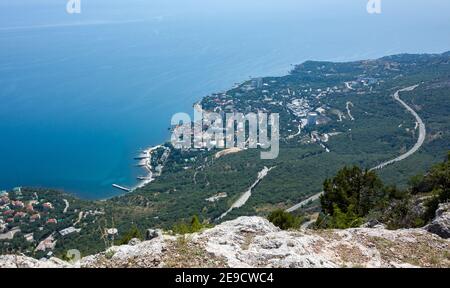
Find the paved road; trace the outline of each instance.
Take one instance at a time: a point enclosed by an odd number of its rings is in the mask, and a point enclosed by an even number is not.
[[[65,207],[63,211],[64,215],[65,214],[70,206],[69,202],[67,201],[69,200],[63,199],[64,203],[65,203]]]
[[[394,99],[400,103],[404,107],[415,117],[417,122],[419,126],[419,136],[418,140],[411,150],[399,156],[394,159],[387,161],[369,170],[371,171],[378,170],[385,168],[385,167],[400,161],[404,160],[409,157],[415,153],[420,149],[424,142],[426,137],[426,128],[424,123],[418,114],[408,105],[404,101],[400,99],[400,92],[412,91],[420,85],[415,85],[397,91],[394,95]],[[310,202],[319,199],[324,192],[318,193],[299,203],[286,210],[288,212],[292,212],[297,210],[301,208]]]
[[[250,197],[252,193],[252,190],[266,177],[270,171],[276,167],[277,166],[269,168],[265,167],[264,168],[264,169],[258,173],[257,179],[256,180],[247,191],[240,196],[227,211],[220,216],[220,217],[216,219],[219,220],[223,218],[234,209],[240,208],[240,207],[244,206]]]
[[[323,191],[321,192],[316,194],[301,202],[297,204],[286,210],[288,212],[292,212],[297,210],[301,208],[310,202],[312,202],[320,198],[320,197],[323,193]]]
[[[74,222],[72,226],[76,226],[79,222],[80,223],[83,217],[83,211],[81,211],[80,213],[79,211],[78,220],[75,222]]]
[[[383,163],[371,169],[371,171],[375,170],[379,170],[394,163],[399,162],[411,156],[419,150],[423,144],[425,140],[426,136],[426,128],[424,123],[418,114],[409,106],[402,100],[400,99],[399,92],[412,91],[420,85],[414,85],[397,91],[394,95],[394,99],[400,103],[403,106],[415,117],[417,122],[419,126],[419,135],[418,140],[414,146],[409,151],[402,155],[396,158],[389,161]]]
[[[346,103],[346,107],[347,113],[351,121],[354,121],[355,119],[352,115],[351,113],[350,106],[353,107],[354,107],[353,103],[349,101]]]
[[[311,220],[302,224],[300,228],[300,229],[304,230],[309,228],[308,227],[317,221],[317,219],[312,219],[314,220]]]

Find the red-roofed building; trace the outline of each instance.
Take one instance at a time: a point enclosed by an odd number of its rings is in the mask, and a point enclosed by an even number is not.
[[[22,218],[26,216],[26,213],[22,212],[18,212],[13,216],[16,217],[21,217]]]
[[[33,205],[29,204],[26,206],[26,209],[27,211],[32,212],[34,211],[34,209]]]
[[[53,207],[52,203],[48,202],[47,202],[43,204],[43,207],[47,209],[53,209]]]
[[[5,216],[12,215],[14,214],[14,210],[7,210],[3,212],[4,217]]]
[[[19,208],[23,208],[25,206],[23,202],[18,200],[16,201],[12,201],[11,203],[14,207]]]
[[[8,223],[10,223],[14,222],[14,218],[10,218],[6,219],[7,224]]]
[[[49,218],[51,219],[48,219],[46,223],[49,224],[57,224],[57,220],[53,218]]]
[[[41,218],[40,214],[35,214],[30,217],[30,222],[34,222],[41,219]]]
[[[8,197],[6,196],[2,196],[4,197],[0,197],[0,205],[8,204],[10,201]]]

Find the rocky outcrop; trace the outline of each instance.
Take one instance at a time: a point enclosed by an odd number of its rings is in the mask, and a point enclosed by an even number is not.
[[[151,240],[158,237],[162,235],[162,231],[161,230],[151,229],[147,229],[145,239],[147,240]]]
[[[0,257],[0,268],[69,268],[74,266],[57,258],[53,258],[46,260],[39,260],[32,258],[24,256],[14,255],[4,255]]]
[[[444,203],[439,205],[439,207],[436,212],[436,215],[432,222],[425,227],[425,228],[428,232],[436,234],[446,239],[450,238],[450,203]]]
[[[202,232],[183,236],[159,235],[154,239],[111,248],[103,253],[86,257],[72,265],[58,260],[53,260],[42,262],[24,257],[19,257],[20,261],[16,262],[9,260],[11,256],[0,256],[0,267],[45,267],[45,265],[53,265],[57,267],[288,267],[292,268],[305,267],[450,267],[450,240],[442,238],[423,229],[409,229],[390,231],[375,224],[375,228],[359,228],[343,230],[314,230],[282,231],[263,218],[257,217],[242,217],[235,220],[223,223],[215,227]]]
[[[220,225],[195,236],[192,240],[202,243],[208,252],[225,259],[229,267],[363,267],[402,267],[417,266],[428,267],[442,265],[448,267],[450,263],[449,255],[444,256],[450,247],[450,242],[420,229],[413,229],[392,231],[381,228],[361,228],[342,230],[325,230],[281,231],[266,220],[258,217],[243,217]]]
[[[371,220],[366,223],[360,226],[362,228],[379,228],[383,229],[387,227],[382,223],[377,220]]]
[[[162,267],[162,259],[167,250],[167,239],[163,237],[159,237],[149,241],[140,242],[136,241],[127,245],[115,246],[102,253],[83,258],[80,262],[75,264],[77,267],[101,268],[120,268],[143,267],[153,268]]]

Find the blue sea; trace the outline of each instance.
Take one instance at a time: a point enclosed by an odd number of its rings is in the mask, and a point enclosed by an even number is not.
[[[296,64],[309,60],[345,61],[379,57],[399,53],[443,52],[450,49],[450,2],[439,0],[424,1],[382,0],[382,14],[367,14],[365,0],[151,0],[81,0],[81,14],[67,14],[65,0],[0,0],[0,190],[19,186],[33,186],[60,189],[88,199],[102,199],[123,193],[111,187],[113,183],[131,187],[137,183],[136,176],[143,174],[133,159],[139,150],[168,140],[170,117],[177,112],[192,112],[192,104],[208,94],[225,90],[251,77],[284,75]]]

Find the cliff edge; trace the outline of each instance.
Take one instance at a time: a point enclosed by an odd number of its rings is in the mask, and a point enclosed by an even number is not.
[[[45,268],[49,267],[66,268],[92,267],[96,268],[119,267],[259,267],[317,268],[324,267],[450,267],[450,240],[442,238],[423,229],[386,230],[381,225],[374,228],[358,228],[342,230],[312,230],[282,231],[264,218],[256,217],[241,217],[232,221],[225,222],[213,228],[197,233],[181,236],[164,235],[159,232],[154,239],[146,241],[132,240],[129,245],[115,246],[102,253],[86,257],[74,263],[70,263],[54,258],[47,260],[38,260],[23,256],[10,255],[0,256],[0,268],[26,267]]]

